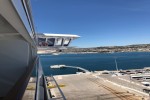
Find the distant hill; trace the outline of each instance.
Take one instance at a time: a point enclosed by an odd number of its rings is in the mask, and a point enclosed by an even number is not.
[[[150,44],[133,44],[135,45],[120,46],[106,46],[100,47],[86,48],[69,48],[61,51],[67,53],[73,52],[71,53],[89,53],[94,52],[103,53],[107,52],[105,53],[120,52],[150,52]]]

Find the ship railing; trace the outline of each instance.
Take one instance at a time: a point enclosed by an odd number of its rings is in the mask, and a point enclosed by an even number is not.
[[[40,62],[40,59],[38,59],[37,65],[36,68],[37,66],[36,71],[36,87],[35,96],[35,100],[52,100],[52,96],[50,90],[47,86],[47,82],[46,75],[45,77],[42,69],[42,66]],[[51,77],[55,83],[57,88],[58,88],[59,91],[62,96],[62,99],[65,100],[66,100],[66,99],[63,93],[57,83],[53,76],[51,76]]]
[[[55,83],[57,88],[58,88],[59,91],[63,99],[63,100],[67,100],[66,99],[64,95],[58,84],[52,74],[51,77]]]
[[[32,20],[33,15],[32,17],[31,7],[30,0],[11,0],[11,1],[14,6],[14,7],[18,13],[18,14],[20,17],[20,18],[22,21],[24,25],[30,36],[33,40],[34,41],[36,41],[36,35],[34,27],[33,18]]]

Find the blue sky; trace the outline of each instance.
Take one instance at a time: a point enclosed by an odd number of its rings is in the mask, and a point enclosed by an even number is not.
[[[141,44],[150,43],[150,0],[31,0],[32,5],[32,9],[34,20],[35,25],[37,32],[56,33],[72,34],[76,34],[81,36],[81,38],[74,40],[71,44],[71,46],[86,47],[107,46],[117,46],[124,45],[137,44]]]

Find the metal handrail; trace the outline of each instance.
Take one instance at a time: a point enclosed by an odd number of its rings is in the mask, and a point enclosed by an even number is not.
[[[36,77],[37,79],[36,84],[35,99],[36,100],[51,100],[52,99],[50,93],[47,88],[45,77],[43,71],[40,61],[40,59],[38,59],[36,70]],[[43,90],[41,90],[42,87]]]
[[[38,100],[39,91],[38,93],[39,86],[39,82],[38,75],[38,69],[37,71],[39,64],[37,60],[36,65],[37,63],[36,70],[36,83],[35,96],[35,100]],[[38,58],[38,60],[39,60],[39,59]]]
[[[55,83],[58,89],[62,96],[64,100],[66,100],[66,99],[62,91],[56,81],[54,77],[53,76],[53,75],[50,76],[54,79],[53,80]]]
[[[50,100],[52,97],[50,91],[49,93],[50,88],[49,90],[47,86],[47,82],[44,76],[44,83],[45,89],[47,100]]]
[[[40,61],[39,57],[37,61],[36,72],[36,87],[35,96],[35,100],[42,100],[40,99],[44,100],[48,100],[52,99],[51,94],[49,91],[49,89],[47,87],[47,82],[43,73],[42,67]],[[61,94],[63,99],[66,100],[66,99],[63,93],[57,83],[53,76],[52,77],[57,87]],[[44,89],[43,94],[43,95],[40,94],[40,90],[41,92],[40,88],[41,90],[40,86],[41,87]],[[44,97],[41,97],[42,96]]]
[[[28,22],[32,32],[33,32],[33,35],[35,35],[35,31],[33,21],[32,17],[33,18],[30,7],[31,7],[30,4],[29,0],[22,0],[22,4],[26,15],[27,17]]]
[[[35,96],[35,100],[40,100],[41,99],[40,96],[40,85],[41,87],[43,83],[42,78],[43,80],[43,72],[40,62],[38,57],[38,59],[36,69],[36,87]],[[44,100],[44,96],[43,99]],[[41,82],[42,82],[42,83],[41,84]],[[44,88],[44,87],[43,86],[43,88]]]

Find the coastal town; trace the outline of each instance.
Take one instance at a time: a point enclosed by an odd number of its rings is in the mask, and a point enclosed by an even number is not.
[[[61,52],[66,53],[107,53],[122,52],[150,52],[150,44],[138,44],[136,45],[119,46],[106,46],[100,47],[86,48],[73,48],[73,47],[66,49],[61,50]]]

